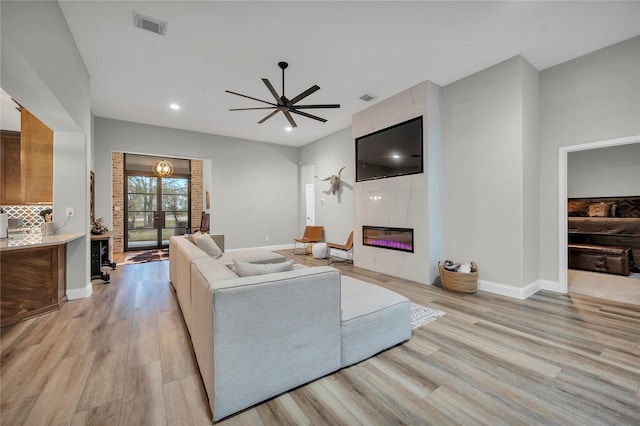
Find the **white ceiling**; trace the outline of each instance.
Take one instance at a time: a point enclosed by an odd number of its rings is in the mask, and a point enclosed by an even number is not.
[[[427,79],[443,86],[521,53],[536,69],[541,70],[640,34],[640,1],[586,1],[433,2],[257,1],[60,1],[61,7],[90,75],[93,113],[97,116],[295,146],[301,146],[349,126],[353,113]],[[341,109],[307,110],[329,120],[324,124],[304,117],[294,116],[299,126],[291,133],[283,130],[289,124],[281,113],[262,124],[257,124],[269,111],[247,111],[231,112],[227,109],[261,106],[258,102],[225,93],[226,89],[269,101],[274,101],[261,79],[267,77],[281,95],[281,72],[276,63],[284,60],[290,64],[286,72],[286,94],[289,99],[316,83],[322,88],[301,103],[340,103]],[[133,11],[168,22],[167,35],[161,36],[133,26]],[[358,98],[366,92],[378,98],[368,104]],[[181,111],[169,110],[169,103],[181,104]]]

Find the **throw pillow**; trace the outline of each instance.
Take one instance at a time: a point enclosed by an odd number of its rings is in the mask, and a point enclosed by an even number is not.
[[[588,217],[589,202],[588,200],[574,199],[568,200],[568,217]]]
[[[240,277],[259,275],[262,275],[272,273],[289,271],[293,270],[294,260],[279,263],[265,264],[256,264],[235,260],[234,261],[234,272]]]
[[[606,204],[608,203],[602,202],[598,202],[600,203],[595,203],[590,205],[589,208],[589,217],[607,217],[608,215],[608,209],[609,205]]]
[[[198,235],[194,234],[194,241],[197,246],[206,253],[210,256],[217,259],[223,255],[221,250],[209,235],[203,234]]]

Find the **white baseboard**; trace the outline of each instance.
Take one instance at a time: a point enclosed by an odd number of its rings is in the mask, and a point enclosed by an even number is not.
[[[509,297],[519,299],[525,299],[540,289],[539,284],[537,281],[522,288],[515,287],[508,285],[482,280],[478,280],[478,289],[484,291]]]
[[[541,289],[555,292],[559,293],[564,294],[565,292],[561,287],[559,282],[555,281],[545,280],[540,280],[541,282]]]
[[[484,291],[522,300],[526,299],[540,290],[547,290],[562,293],[559,287],[559,283],[551,281],[539,279],[521,288],[515,287],[509,285],[501,284],[483,280],[478,280],[478,289]]]
[[[86,298],[90,297],[92,293],[92,284],[90,281],[84,288],[74,289],[67,289],[66,296],[67,294],[67,300],[72,300]]]

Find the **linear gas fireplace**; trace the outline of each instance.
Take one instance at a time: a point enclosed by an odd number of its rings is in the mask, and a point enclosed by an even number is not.
[[[410,252],[414,253],[413,240],[413,229],[407,228],[377,227],[379,226],[363,226],[363,245],[389,249]]]

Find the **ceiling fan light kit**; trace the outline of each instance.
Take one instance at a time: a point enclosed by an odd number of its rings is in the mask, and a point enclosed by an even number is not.
[[[305,109],[330,108],[339,108],[340,104],[295,105],[300,101],[320,89],[318,85],[314,85],[308,89],[291,99],[288,99],[285,95],[285,70],[288,66],[288,62],[279,62],[278,65],[282,71],[282,96],[279,96],[273,86],[268,79],[264,78],[262,80],[265,85],[276,101],[275,103],[256,98],[228,90],[226,92],[270,105],[266,107],[238,108],[228,109],[232,111],[257,110],[265,109],[266,110],[274,109],[270,113],[258,122],[259,125],[275,115],[279,112],[283,113],[292,128],[298,127],[291,114],[295,114],[323,122],[328,121],[325,119],[300,110]]]

